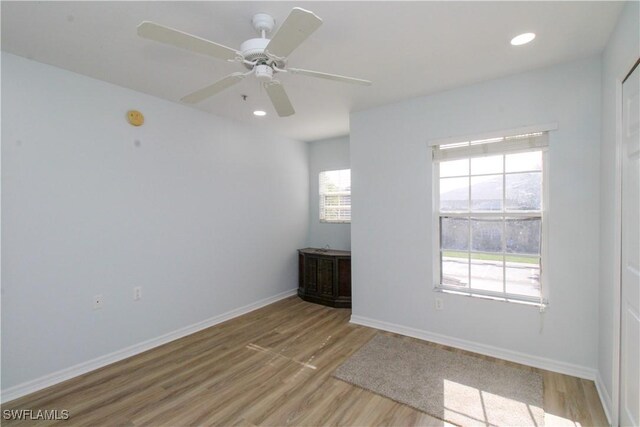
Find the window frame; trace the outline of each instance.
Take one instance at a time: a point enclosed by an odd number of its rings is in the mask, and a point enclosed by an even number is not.
[[[349,220],[335,220],[327,219],[322,217],[323,211],[322,207],[325,206],[326,211],[326,204],[323,205],[323,198],[328,195],[322,192],[322,183],[321,174],[328,172],[349,171],[349,188],[348,194],[345,192],[337,192],[333,194],[338,195],[348,195],[351,201],[351,168],[345,168],[343,169],[335,169],[323,170],[318,173],[318,217],[320,223],[331,224],[351,224],[351,211],[352,205],[350,201],[349,206]],[[337,194],[339,193],[345,193],[343,194]]]
[[[540,276],[540,297],[534,297],[506,292],[497,292],[485,290],[468,288],[460,288],[441,284],[441,255],[440,240],[441,236],[440,223],[441,216],[480,217],[490,217],[501,216],[506,217],[531,216],[531,212],[505,212],[504,207],[502,211],[492,212],[471,212],[471,204],[468,212],[458,214],[454,213],[440,213],[440,162],[432,158],[432,235],[433,291],[502,301],[527,304],[537,306],[543,309],[548,306],[549,296],[549,268],[548,257],[549,235],[548,229],[549,207],[549,145],[521,151],[519,152],[529,152],[542,151],[542,209],[540,213],[541,223]],[[458,141],[474,141],[482,138],[459,138]],[[505,133],[499,137],[508,137],[519,133]],[[444,144],[444,141],[430,144],[431,149],[436,145]],[[504,177],[509,174],[503,169],[502,176]],[[503,185],[503,202],[506,189]],[[501,155],[510,154],[508,151],[503,151]],[[487,155],[500,155],[498,152]],[[451,139],[445,143],[452,143]],[[469,251],[473,252],[470,246]]]

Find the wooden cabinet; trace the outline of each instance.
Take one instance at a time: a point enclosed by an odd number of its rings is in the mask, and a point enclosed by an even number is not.
[[[306,248],[298,250],[299,256],[299,284],[298,295],[304,300],[329,306],[341,308],[351,308],[351,252],[327,249]]]

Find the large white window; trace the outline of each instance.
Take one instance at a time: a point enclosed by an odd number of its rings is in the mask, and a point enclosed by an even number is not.
[[[351,220],[351,188],[350,169],[341,170],[325,171],[319,173],[319,216],[321,222],[336,223],[349,223]]]
[[[434,215],[436,266],[436,289],[510,300],[544,303],[545,269],[545,239],[547,187],[546,168],[547,133],[530,134],[445,144],[433,146],[434,172]]]

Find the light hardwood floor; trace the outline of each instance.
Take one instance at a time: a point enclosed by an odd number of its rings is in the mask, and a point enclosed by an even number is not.
[[[294,296],[261,309],[87,374],[2,405],[2,409],[67,409],[71,415],[68,421],[57,421],[61,425],[153,425],[223,425],[227,426],[340,425],[366,426],[375,425],[411,426],[415,425],[440,426],[446,424],[412,408],[332,378],[331,373],[348,357],[377,333],[384,333],[370,328],[349,324],[350,310],[329,308],[305,302]],[[542,370],[544,381],[544,408],[546,412],[546,424],[575,426],[606,425],[606,420],[593,382]],[[3,425],[26,425],[30,423],[3,420]],[[54,424],[40,421],[38,425]]]

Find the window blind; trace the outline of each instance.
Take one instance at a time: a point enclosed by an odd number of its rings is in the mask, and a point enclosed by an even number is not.
[[[437,145],[433,147],[433,160],[438,162],[488,156],[500,154],[510,154],[529,151],[544,148],[548,146],[548,132],[540,132],[536,133],[471,141],[467,141]]]
[[[326,171],[319,173],[319,200],[320,220],[327,222],[350,222],[351,216],[351,192],[350,169],[344,170]]]

